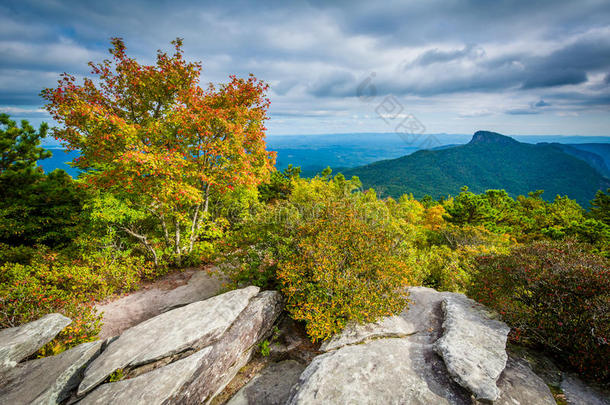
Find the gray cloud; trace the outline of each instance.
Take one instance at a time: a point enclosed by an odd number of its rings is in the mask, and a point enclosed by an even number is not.
[[[86,61],[106,58],[110,36],[125,37],[130,54],[147,63],[152,62],[157,48],[169,49],[169,41],[179,36],[185,38],[185,51],[190,59],[203,61],[205,81],[225,81],[230,74],[245,75],[251,72],[271,84],[272,116],[288,119],[325,117],[341,119],[349,126],[347,118],[364,108],[355,95],[363,78],[375,72],[374,83],[378,97],[390,94],[415,100],[438,116],[439,122],[448,122],[446,114],[467,118],[495,116],[539,115],[541,120],[550,113],[572,109],[597,111],[610,109],[610,2],[597,0],[584,0],[578,3],[566,0],[524,2],[508,0],[493,2],[479,0],[451,1],[432,0],[411,2],[391,1],[380,3],[340,0],[331,3],[319,0],[287,2],[271,1],[256,4],[244,1],[217,2],[177,0],[173,2],[107,0],[93,3],[74,0],[40,2],[35,0],[5,0],[0,7],[0,107],[29,106],[35,109],[43,103],[38,96],[41,89],[53,85],[62,71],[83,75],[88,73]]]
[[[435,63],[441,63],[464,59],[476,59],[485,55],[485,51],[481,47],[473,45],[469,45],[461,49],[449,51],[440,51],[437,49],[433,49],[425,52],[416,59],[413,64],[422,66],[426,66]]]
[[[553,105],[551,104],[546,102],[542,99],[537,102],[533,104],[533,107],[547,107]]]

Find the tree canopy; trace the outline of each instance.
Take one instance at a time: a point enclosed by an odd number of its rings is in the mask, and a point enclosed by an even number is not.
[[[183,254],[190,252],[208,212],[211,192],[222,193],[239,186],[256,186],[273,169],[274,155],[265,149],[265,122],[269,101],[265,96],[267,85],[251,75],[246,79],[231,76],[229,82],[218,86],[199,87],[201,64],[185,61],[181,39],[173,40],[174,54],[158,51],[155,65],[143,65],[127,55],[124,41],[114,37],[110,51],[112,58],[99,63],[89,62],[96,79],[86,78],[80,85],[74,75],[63,74],[56,87],[43,90],[42,95],[48,102],[46,108],[61,126],[53,129],[54,136],[63,141],[69,149],[78,149],[82,155],[74,161],[75,166],[85,171],[82,181],[88,186],[111,194],[130,209],[136,209],[141,214],[115,223],[118,228],[139,240],[156,260],[158,243],[172,250],[178,263]],[[150,229],[151,221],[157,225]]]

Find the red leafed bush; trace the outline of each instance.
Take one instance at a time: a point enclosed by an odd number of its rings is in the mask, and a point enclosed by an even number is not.
[[[479,257],[476,272],[470,292],[471,296],[481,302],[496,309],[512,327],[511,339],[522,343],[542,346],[573,366],[581,373],[603,380],[610,378],[610,260],[587,252],[587,248],[572,241],[563,242],[540,242],[518,248],[508,255]]]

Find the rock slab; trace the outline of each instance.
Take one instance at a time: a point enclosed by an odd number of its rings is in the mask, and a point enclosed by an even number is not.
[[[443,404],[469,404],[468,398],[458,389],[442,380],[428,363],[428,354],[432,354],[432,348],[427,345],[410,342],[406,339],[394,338],[385,338],[358,345],[345,346],[316,357],[301,375],[291,394],[287,404],[294,405],[333,404],[410,404],[414,405]]]
[[[209,403],[217,393],[222,390],[248,360],[256,343],[268,333],[282,310],[282,301],[279,292],[265,291],[253,297],[245,308],[218,339],[186,357],[133,378],[117,382],[102,384],[87,395],[78,403],[91,404],[125,403],[146,405],[151,404],[196,404]],[[208,318],[207,322],[215,322],[215,318]]]
[[[478,400],[495,401],[501,395],[496,383],[506,365],[507,360],[506,345],[507,338],[510,328],[504,323],[493,318],[493,313],[481,305],[461,294],[452,293],[443,297],[442,308],[444,314],[443,329],[443,334],[434,346],[436,351],[443,359],[449,373],[456,382],[473,393]]]
[[[50,341],[62,330],[72,322],[70,319],[60,314],[54,313],[45,316],[35,321],[17,327],[0,330],[0,370],[6,369],[14,366],[19,362],[33,354]]]
[[[348,324],[344,330],[330,339],[324,342],[320,348],[323,351],[330,351],[348,345],[355,344],[381,337],[405,337],[417,331],[402,318],[398,316],[391,317],[386,317],[375,323],[361,324]]]
[[[284,405],[288,399],[292,386],[298,381],[299,377],[305,368],[305,365],[295,360],[286,360],[276,363],[274,363],[265,369],[237,392],[225,405],[257,405],[261,404],[270,405]]]
[[[162,279],[155,282],[152,288],[139,290],[126,296],[104,304],[96,305],[96,310],[102,314],[102,326],[99,336],[103,339],[119,335],[124,331],[140,323],[170,310],[215,296],[220,292],[223,281],[203,270],[186,270],[177,274],[171,274]],[[175,287],[175,283],[185,283]]]
[[[557,405],[549,388],[543,380],[534,373],[526,361],[512,356],[509,356],[506,366],[497,382],[500,392],[499,398],[493,403],[496,405],[513,405],[517,404],[528,405]]]
[[[572,375],[564,374],[561,383],[561,388],[569,405],[610,405],[610,393],[606,391],[588,385],[578,378]]]
[[[252,286],[228,292],[206,300],[193,303],[164,313],[128,329],[108,346],[100,356],[94,360],[86,370],[84,378],[79,386],[77,395],[81,396],[93,389],[115,371],[121,369],[131,369],[191,351],[196,351],[218,340],[235,321],[259,291],[258,287]]]
[[[72,390],[77,387],[82,376],[82,372],[89,362],[99,354],[104,342],[99,340],[94,342],[84,343],[57,355],[26,362],[8,370],[1,375],[0,390],[0,403],[7,404],[52,404],[59,403],[68,398]]]

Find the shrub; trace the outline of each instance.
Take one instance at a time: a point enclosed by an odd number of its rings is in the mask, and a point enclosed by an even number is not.
[[[406,306],[406,299],[401,288],[409,283],[410,270],[400,256],[401,241],[386,228],[366,219],[351,204],[344,202],[328,203],[321,209],[317,217],[301,224],[296,231],[297,246],[287,257],[279,263],[277,276],[287,301],[287,309],[295,320],[305,321],[308,335],[314,340],[326,339],[338,332],[350,321],[362,323],[374,321],[381,317],[399,312]]]
[[[55,253],[50,253],[43,249],[34,256],[29,263],[5,263],[0,266],[0,328],[12,327],[35,320],[49,313],[58,312],[72,319],[72,324],[62,331],[57,337],[40,351],[40,355],[52,355],[84,342],[95,340],[99,331],[101,318],[95,311],[91,303],[119,291],[128,291],[136,288],[138,282],[145,277],[150,279],[154,274],[151,266],[138,257],[128,257],[117,260],[103,254],[91,254],[78,260],[67,259]]]
[[[498,310],[512,327],[511,339],[528,344],[540,345],[549,350],[582,373],[601,379],[609,378],[610,352],[610,264],[607,259],[587,252],[588,247],[569,240],[564,242],[537,242],[514,250],[511,254],[499,256],[488,256],[480,258],[470,291],[472,297]]]

